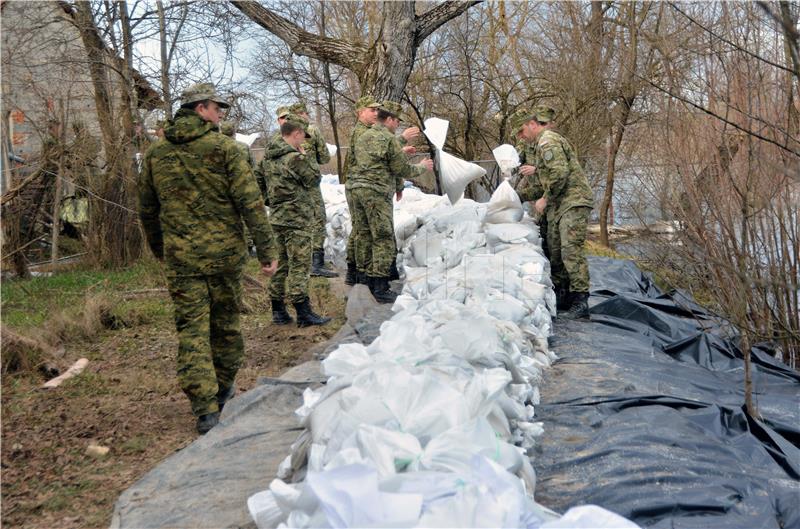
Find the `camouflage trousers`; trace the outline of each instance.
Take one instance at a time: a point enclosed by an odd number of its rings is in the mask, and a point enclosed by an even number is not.
[[[568,288],[573,292],[589,292],[589,275],[584,246],[587,233],[588,220],[591,208],[585,207],[576,207],[568,210],[558,219],[548,218],[547,227],[547,242],[550,256],[551,272],[555,288]]]
[[[310,277],[312,248],[312,236],[308,230],[275,225],[273,227],[278,253],[278,267],[270,282],[269,293],[271,299],[280,301],[287,299],[293,303],[298,303],[308,298],[308,286]]]
[[[326,211],[323,197],[319,185],[311,190],[310,194],[312,198],[314,213],[312,231],[312,250],[318,250],[323,249],[326,235]]]
[[[168,278],[169,291],[173,301],[175,321],[179,343],[177,359],[177,374],[180,386],[190,401],[193,414],[198,416],[218,411],[217,392],[232,387],[237,372],[243,360],[244,344],[240,328],[240,317],[242,289],[241,285],[242,271],[227,274],[200,276],[174,276]]]
[[[352,190],[353,210],[351,214],[353,221],[353,230],[355,234],[355,253],[357,270],[371,277],[388,277],[391,265],[396,256],[396,245],[393,226],[393,206],[391,198],[384,193],[364,188],[357,188]]]
[[[356,233],[353,222],[354,207],[352,197],[352,191],[345,186],[345,195],[351,219],[351,232],[348,238],[346,250],[346,262],[355,264],[356,262],[355,250],[356,244]]]

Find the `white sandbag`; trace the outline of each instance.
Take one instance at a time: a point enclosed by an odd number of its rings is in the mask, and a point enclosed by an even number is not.
[[[521,221],[523,214],[523,210],[521,202],[517,193],[511,186],[507,180],[504,180],[494,192],[488,204],[486,214],[484,218],[484,223],[509,223]]]
[[[443,151],[449,122],[438,118],[429,118],[424,122],[425,127],[423,131],[437,151],[435,157],[442,187],[450,200],[451,204],[455,204],[462,196],[465,188],[472,181],[485,175],[487,171],[476,164],[463,160]]]
[[[338,149],[336,145],[326,143],[326,146],[330,156],[335,157],[337,153]]]
[[[508,144],[504,144],[493,149],[493,155],[497,163],[503,178],[508,179],[511,175],[514,169],[520,166],[520,161],[519,154],[514,146]]]

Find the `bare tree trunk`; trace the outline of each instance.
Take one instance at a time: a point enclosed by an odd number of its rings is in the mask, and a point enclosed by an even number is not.
[[[415,2],[408,0],[386,1],[381,4],[383,17],[377,40],[366,44],[312,34],[294,23],[255,2],[242,0],[230,0],[232,4],[249,18],[286,42],[294,53],[345,67],[355,73],[359,80],[362,90],[372,93],[376,98],[400,101],[415,61],[417,47],[432,33],[442,25],[479,2],[472,0],[462,2],[450,0],[437,4],[419,17],[415,12]]]
[[[341,150],[338,128],[338,121],[336,115],[336,103],[334,85],[331,75],[329,61],[322,62],[323,67],[323,71],[326,87],[327,111],[331,125],[335,145],[337,149],[336,154],[336,159],[337,175],[341,175],[343,170],[342,163],[343,165],[342,148]],[[325,2],[321,0],[320,5],[321,10],[320,15],[320,28],[321,36],[326,37],[326,23]]]
[[[51,263],[55,264],[59,258],[58,245],[60,226],[60,206],[62,195],[62,181],[65,170],[65,156],[67,120],[63,98],[59,102],[59,122],[60,120],[59,138],[58,173],[55,177],[55,189],[52,208],[51,243]]]
[[[156,4],[159,24],[160,60],[161,60],[160,69],[160,79],[162,91],[163,103],[163,107],[166,119],[171,119],[172,116],[171,111],[172,100],[171,91],[169,80],[169,63],[167,39],[167,32],[164,9],[162,0],[157,0]]]

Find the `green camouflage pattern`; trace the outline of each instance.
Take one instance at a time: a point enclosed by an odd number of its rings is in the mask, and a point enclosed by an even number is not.
[[[165,130],[166,141],[155,142],[145,154],[138,183],[140,218],[149,245],[155,256],[165,261],[168,275],[176,276],[197,275],[212,275],[239,271],[245,262],[247,255],[244,226],[246,224],[254,240],[259,261],[267,264],[275,259],[275,244],[259,190],[251,168],[242,150],[235,141],[217,132],[215,124],[205,121],[193,110],[181,109]]]
[[[356,230],[354,229],[353,216],[355,206],[354,205],[352,197],[352,191],[345,186],[345,196],[351,220],[351,231],[348,238],[346,249],[346,263],[356,263],[356,254],[355,249],[358,244],[356,235]]]
[[[339,179],[342,182],[346,184],[349,170],[355,159],[355,147],[357,142],[363,133],[370,129],[370,126],[366,125],[359,121],[357,121],[350,138],[348,151],[345,157],[342,174]]]
[[[534,163],[536,169],[535,178],[539,184],[521,189],[520,198],[524,201],[533,201],[543,197],[547,199],[546,213],[549,220],[557,220],[568,210],[575,207],[593,207],[593,194],[585,174],[579,163],[577,155],[572,146],[563,136],[551,130],[543,130],[532,144]],[[541,191],[541,195],[537,196],[533,193]]]
[[[311,196],[314,203],[314,219],[312,230],[312,234],[314,249],[318,250],[323,248],[326,234],[326,215],[324,202],[320,188],[321,178],[320,166],[330,162],[331,158],[324,138],[317,127],[310,125],[307,130],[311,136],[302,146],[317,172],[318,177],[317,186],[311,190]]]
[[[230,103],[219,95],[214,84],[205,82],[207,83],[197,83],[190,86],[183,91],[180,97],[181,103],[182,106],[197,102],[208,100],[216,102],[222,108],[230,108]]]
[[[356,239],[356,230],[352,228],[352,223],[354,207],[352,200],[351,191],[347,179],[349,169],[355,158],[355,148],[356,144],[363,133],[369,130],[370,126],[366,125],[360,121],[357,121],[350,138],[348,151],[344,161],[342,175],[340,175],[340,182],[345,182],[345,195],[351,218],[351,232],[348,238],[346,250],[346,263],[356,263],[355,249],[357,244]]]
[[[550,255],[551,275],[556,289],[569,287],[570,291],[582,293],[589,291],[589,274],[584,245],[586,238],[588,221],[591,208],[587,207],[575,207],[566,211],[557,221],[548,222],[547,239]]]
[[[518,193],[522,201],[529,201],[533,197],[541,197],[543,193],[543,189],[539,181],[537,173],[535,173],[527,177],[520,177],[524,179],[518,185]],[[529,165],[536,166],[535,145],[525,141],[521,141],[515,146],[520,158],[520,165]],[[533,215],[539,227],[540,233],[542,237],[542,249],[545,257],[550,258],[549,247],[547,240],[547,231],[548,227],[546,215],[533,212]]]
[[[269,150],[266,154],[271,161],[269,165],[269,172],[266,176],[271,210],[270,221],[273,227],[278,226],[288,227],[308,231],[312,230],[315,208],[312,193],[313,188],[319,190],[318,170],[314,168],[309,156],[297,150],[281,138],[280,142],[271,145]]]
[[[233,385],[236,374],[242,363],[244,352],[244,343],[240,328],[241,297],[242,293],[241,282],[242,272],[204,276],[174,276],[168,278],[168,287],[174,306],[175,322],[178,336],[177,375],[180,387],[190,400],[193,415],[199,416],[218,411],[217,394],[220,389],[225,390]]]
[[[377,123],[371,127],[361,135],[355,145],[354,162],[349,171],[347,183],[351,189],[366,188],[388,195],[393,192],[398,192],[403,190],[405,179],[415,178],[425,173],[425,168],[420,165],[410,165],[396,137],[384,125]]]
[[[365,187],[358,187],[351,190],[353,203],[352,218],[353,230],[356,231],[354,252],[356,266],[359,272],[365,273],[371,277],[388,277],[391,264],[396,257],[396,245],[393,226],[393,206],[392,199],[390,194]]]
[[[534,119],[535,119],[540,123],[548,123],[554,121],[556,112],[551,106],[541,104],[534,107],[532,111]]]
[[[271,299],[280,301],[287,299],[293,303],[300,303],[308,297],[308,285],[310,277],[312,252],[312,236],[307,230],[281,226],[274,227],[278,251],[278,267],[270,282],[269,295]]]
[[[265,149],[264,156],[256,167],[254,171],[257,182],[263,196],[265,205],[269,205],[268,178],[272,171],[273,162],[269,153],[281,148],[284,142],[280,133],[274,133],[268,140]]]

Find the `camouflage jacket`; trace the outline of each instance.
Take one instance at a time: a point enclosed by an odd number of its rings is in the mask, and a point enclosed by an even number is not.
[[[340,177],[340,182],[344,182],[346,183],[350,168],[353,163],[355,156],[355,145],[362,134],[366,131],[370,129],[370,126],[366,125],[360,121],[357,121],[355,127],[352,132],[350,138],[348,151],[345,158],[343,166],[343,173]]]
[[[523,150],[525,160],[523,163],[536,166],[536,172],[519,191],[520,200],[529,201],[546,198],[548,202],[546,212],[548,219],[558,220],[567,210],[576,207],[593,207],[593,194],[573,147],[562,135],[550,130],[543,130],[533,143]]]
[[[209,275],[236,271],[244,264],[247,255],[243,221],[251,231],[261,263],[267,263],[276,258],[275,242],[252,171],[236,141],[217,132],[216,125],[205,121],[192,110],[181,109],[165,130],[166,140],[154,143],[146,152],[138,185],[140,217],[150,248],[156,256],[165,260],[171,275]]]
[[[410,165],[396,137],[384,126],[379,123],[372,126],[361,135],[355,144],[354,155],[354,162],[350,169],[346,185],[351,189],[366,188],[388,194],[402,190],[404,186],[404,180],[414,178],[424,174],[425,170],[422,165]]]
[[[272,170],[272,161],[269,155],[270,152],[280,148],[284,142],[279,132],[272,135],[267,142],[262,160],[259,163],[254,170],[256,179],[263,196],[265,205],[269,206],[268,177]]]
[[[316,169],[319,174],[319,178],[321,181],[321,175],[319,167],[329,162],[331,158],[326,143],[322,134],[315,126],[311,125],[308,128],[308,132],[311,136],[302,146],[308,156],[309,160]]]
[[[270,205],[271,210],[270,221],[273,225],[293,228],[308,229],[314,217],[314,204],[311,194],[311,190],[319,185],[318,177],[319,171],[310,159],[309,155],[303,154],[287,143],[282,138],[280,143],[271,144],[270,149],[265,155],[271,160],[269,166],[270,172],[266,175],[269,189]]]
[[[527,197],[540,198],[543,194],[543,189],[539,180],[538,175],[535,171],[534,174],[528,177],[523,177],[518,186],[521,198],[523,194]],[[529,143],[525,141],[521,141],[515,147],[519,155],[520,161],[520,166],[525,165],[529,165],[536,166],[535,148],[535,144]]]

